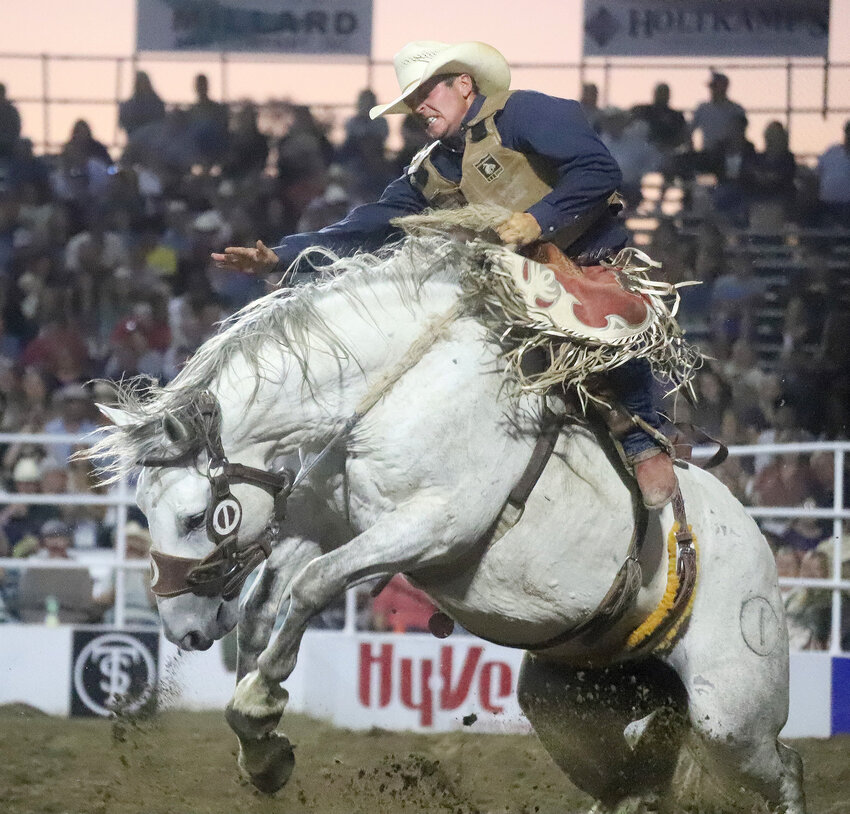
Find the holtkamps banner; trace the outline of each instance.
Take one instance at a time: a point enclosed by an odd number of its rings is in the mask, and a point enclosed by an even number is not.
[[[592,56],[826,56],[828,50],[830,1],[822,0],[584,0],[584,55]]]

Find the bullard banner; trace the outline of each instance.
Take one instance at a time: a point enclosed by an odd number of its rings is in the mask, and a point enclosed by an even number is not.
[[[830,0],[584,0],[584,56],[827,56]]]
[[[137,51],[246,51],[251,52],[348,54],[367,55],[371,52],[372,0],[137,0]]]

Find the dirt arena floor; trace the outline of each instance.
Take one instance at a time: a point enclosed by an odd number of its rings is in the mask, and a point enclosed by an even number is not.
[[[553,764],[532,735],[476,735],[473,731],[433,735],[399,734],[378,730],[362,733],[340,730],[296,715],[285,716],[285,730],[296,747],[297,767],[288,785],[273,796],[262,795],[238,776],[235,741],[220,713],[163,712],[145,720],[59,719],[20,704],[0,707],[0,810],[5,814],[287,814],[393,814],[397,812],[436,812],[456,814],[571,814],[588,810],[591,801],[573,787]],[[850,810],[850,737],[795,742],[806,763],[808,797],[812,814],[847,814]],[[682,810],[718,814],[730,808],[702,802]]]

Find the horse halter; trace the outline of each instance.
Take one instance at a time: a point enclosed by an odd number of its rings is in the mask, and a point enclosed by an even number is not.
[[[203,447],[209,458],[206,476],[211,484],[211,502],[205,513],[207,536],[214,546],[213,551],[203,558],[178,557],[151,549],[151,590],[157,597],[173,597],[188,593],[206,597],[221,596],[226,602],[238,597],[249,574],[270,555],[272,542],[279,534],[279,526],[285,517],[287,500],[294,486],[294,473],[289,469],[273,472],[230,462],[225,455],[220,435],[221,411],[217,399],[205,390],[186,417],[165,416],[164,422],[172,421],[203,438]],[[239,545],[238,534],[242,519],[242,506],[231,491],[231,483],[244,483],[259,487],[270,493],[274,499],[274,516],[258,539],[244,546]],[[172,458],[146,458],[140,462],[143,467],[182,467],[195,458],[199,451],[194,445]]]

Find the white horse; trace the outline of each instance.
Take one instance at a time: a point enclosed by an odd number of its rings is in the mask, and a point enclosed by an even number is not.
[[[798,754],[776,740],[788,711],[788,655],[783,613],[772,555],[757,527],[723,485],[699,468],[681,464],[677,473],[698,549],[699,575],[688,621],[656,652],[630,648],[626,640],[659,607],[667,589],[671,508],[651,513],[639,559],[642,575],[636,599],[618,620],[592,637],[556,638],[579,624],[601,603],[626,558],[634,525],[633,493],[586,422],[569,419],[518,523],[498,537],[493,527],[530,457],[541,427],[542,398],[515,395],[504,383],[499,348],[483,325],[460,308],[463,270],[481,259],[463,244],[435,252],[435,240],[409,239],[406,249],[383,259],[363,256],[335,264],[345,273],[299,289],[275,291],[248,307],[197,353],[174,382],[144,399],[125,394],[121,408],[104,408],[115,426],[95,452],[117,458],[116,474],[143,463],[136,496],[151,525],[164,631],[184,649],[204,649],[239,623],[239,681],[227,717],[240,739],[240,763],[260,789],[274,790],[287,781],[294,761],[286,738],[275,732],[288,695],[281,686],[295,666],[299,643],[310,618],[347,588],[375,576],[404,571],[464,628],[491,641],[528,650],[519,682],[520,704],[551,756],[578,786],[599,800],[598,812],[650,798],[672,811],[671,778],[685,737],[703,765],[732,783],[756,791],[775,809],[803,814],[802,767]],[[277,538],[257,580],[237,611],[238,590],[269,537]],[[280,464],[297,456],[303,476],[295,486]],[[271,640],[274,617],[285,598],[289,602],[284,624]],[[287,516],[278,532],[274,519],[291,491]]]

